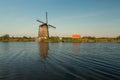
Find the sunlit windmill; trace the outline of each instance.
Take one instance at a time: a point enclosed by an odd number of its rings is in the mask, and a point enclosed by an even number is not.
[[[42,23],[39,27],[38,38],[39,40],[44,39],[49,39],[49,27],[55,28],[57,28],[53,26],[49,24],[48,25],[48,20],[47,11],[46,13],[46,22],[45,22],[38,20],[37,21],[41,23]]]

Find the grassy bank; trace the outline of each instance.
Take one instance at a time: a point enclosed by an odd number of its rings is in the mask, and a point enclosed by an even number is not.
[[[120,42],[120,36],[119,36],[115,38],[106,38],[108,37],[104,38],[106,37],[102,38],[97,38],[88,36],[88,37],[77,38],[77,39],[70,37],[61,37],[61,38],[57,36],[53,36],[48,39],[41,39],[40,42]],[[0,37],[0,42],[34,42],[36,38],[28,37],[24,36],[22,37],[11,37],[8,35],[4,35]]]
[[[79,43],[84,42],[120,42],[120,38],[80,38],[76,39],[69,37],[63,37],[61,38],[57,37],[53,37],[49,39],[41,39],[40,43],[41,42],[81,42]]]

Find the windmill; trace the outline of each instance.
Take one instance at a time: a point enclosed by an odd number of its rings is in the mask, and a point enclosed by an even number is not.
[[[42,23],[39,27],[38,37],[39,41],[41,39],[49,39],[49,27],[55,28],[57,28],[53,26],[49,24],[48,25],[48,20],[47,11],[46,13],[46,22],[45,22],[38,20],[35,21]]]

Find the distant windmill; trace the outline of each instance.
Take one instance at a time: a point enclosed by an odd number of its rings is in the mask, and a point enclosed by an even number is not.
[[[49,32],[48,28],[50,27],[55,28],[57,28],[53,26],[49,24],[48,25],[48,20],[47,11],[46,14],[46,22],[45,22],[38,20],[37,21],[41,23],[43,23],[39,26],[38,39],[49,39]]]

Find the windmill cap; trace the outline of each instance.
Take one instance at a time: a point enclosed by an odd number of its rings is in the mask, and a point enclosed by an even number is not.
[[[39,26],[42,26],[40,27],[45,26],[49,26],[45,23]]]

